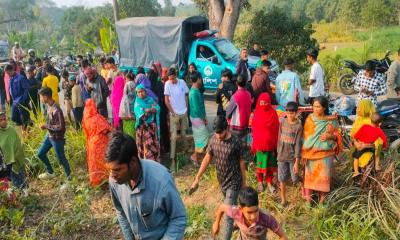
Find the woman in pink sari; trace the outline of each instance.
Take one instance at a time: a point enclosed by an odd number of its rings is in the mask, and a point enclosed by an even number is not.
[[[115,77],[114,82],[114,83],[110,98],[112,107],[113,119],[113,125],[116,130],[120,127],[120,120],[119,113],[121,101],[123,96],[123,92],[125,83],[124,78],[122,74],[117,74],[119,75]]]

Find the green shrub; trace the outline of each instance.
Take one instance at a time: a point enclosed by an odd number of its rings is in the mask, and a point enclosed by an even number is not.
[[[196,206],[188,207],[187,209],[188,223],[187,227],[185,231],[185,237],[191,238],[195,237],[199,237],[202,233],[206,232],[210,232],[212,224],[212,220],[207,217],[207,210],[205,206],[203,205],[199,205],[201,206]]]

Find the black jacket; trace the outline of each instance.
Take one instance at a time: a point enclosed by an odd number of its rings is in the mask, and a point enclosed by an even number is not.
[[[233,94],[236,92],[237,88],[236,84],[234,82],[230,81],[226,81],[222,83],[221,83],[218,88],[217,91],[216,102],[218,105],[217,114],[218,116],[222,115],[225,116],[226,114],[225,110]]]

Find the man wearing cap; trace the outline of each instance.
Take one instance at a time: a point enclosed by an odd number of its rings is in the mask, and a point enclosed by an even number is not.
[[[165,98],[165,102],[170,114],[171,150],[170,154],[171,162],[171,170],[175,170],[175,156],[176,146],[177,132],[180,127],[181,136],[184,141],[181,143],[185,145],[185,141],[184,137],[186,133],[186,129],[188,125],[187,108],[188,104],[187,97],[189,90],[184,80],[180,79],[177,79],[177,73],[176,69],[171,67],[168,72],[168,80],[165,84],[164,92]]]
[[[287,58],[284,62],[285,70],[280,73],[277,78],[275,82],[276,86],[276,91],[275,91],[277,103],[282,106],[286,106],[288,102],[294,101],[301,105],[305,105],[303,92],[301,86],[300,78],[296,72],[294,72],[294,67],[295,61],[291,58]]]
[[[325,96],[325,93],[324,72],[320,64],[317,60],[318,54],[318,50],[314,49],[310,49],[306,52],[307,56],[307,62],[312,65],[310,73],[310,75],[308,83],[310,87],[309,92],[309,99],[312,104],[314,98],[321,96]]]
[[[24,166],[25,168],[25,161],[23,149],[21,141],[16,131],[13,127],[9,126],[7,122],[7,118],[5,112],[0,112],[0,151],[4,154],[5,164],[9,166],[11,171],[8,173],[10,174],[8,178],[10,179],[15,187],[22,189],[24,189],[25,194],[27,194],[27,190],[25,190],[27,186],[26,182],[25,173]]]
[[[35,76],[35,66],[30,66],[26,68],[27,79],[29,84],[29,97],[31,108],[35,115],[39,107],[39,104],[38,91],[40,87],[40,85],[36,77]]]
[[[105,79],[92,68],[90,67],[89,67],[85,69],[84,74],[86,78],[86,82],[85,87],[88,92],[90,96],[95,102],[97,106],[98,110],[99,113],[107,119],[108,119],[107,98],[110,94],[110,91],[106,82]]]
[[[29,102],[29,84],[27,79],[22,75],[16,72],[13,65],[8,64],[5,68],[5,72],[9,75],[9,85],[8,87],[9,93],[12,99],[11,112],[11,117],[12,121],[16,123],[17,126],[21,126],[23,130],[25,130],[29,121],[30,121],[29,114],[27,110]]]

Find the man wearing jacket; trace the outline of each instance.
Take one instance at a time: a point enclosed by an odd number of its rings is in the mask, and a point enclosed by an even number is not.
[[[109,185],[113,204],[116,210],[118,221],[125,239],[128,240],[138,239],[147,240],[159,239],[166,240],[172,239],[181,240],[184,236],[186,225],[186,213],[185,208],[172,176],[163,165],[151,160],[139,159],[134,138],[120,132],[116,132],[111,137],[106,154],[106,161],[110,171]]]
[[[29,88],[30,88],[28,80],[22,75],[16,72],[14,66],[10,64],[6,66],[5,71],[9,77],[9,84],[8,89],[12,100],[11,111],[11,119],[17,126],[21,126],[23,131],[25,130],[30,120],[29,116],[29,112],[27,111],[28,107],[29,99]]]
[[[238,75],[243,75],[246,79],[246,81],[251,81],[251,73],[248,66],[248,52],[246,48],[242,48],[240,52],[240,58],[236,66],[236,70],[235,74]]]
[[[231,70],[229,69],[225,69],[222,71],[221,78],[222,82],[218,87],[217,92],[216,103],[218,104],[217,115],[218,116],[226,116],[226,109],[233,94],[236,92],[237,88],[236,84],[233,81],[233,75]]]
[[[269,65],[270,66],[271,65],[269,61],[265,60],[264,62],[263,60],[261,67],[256,69],[256,71],[252,79],[251,84],[253,90],[254,96],[254,101],[256,104],[259,95],[264,92],[266,92],[270,95],[272,102],[272,104],[275,104],[275,99],[272,92],[270,85],[270,80],[268,76]]]

